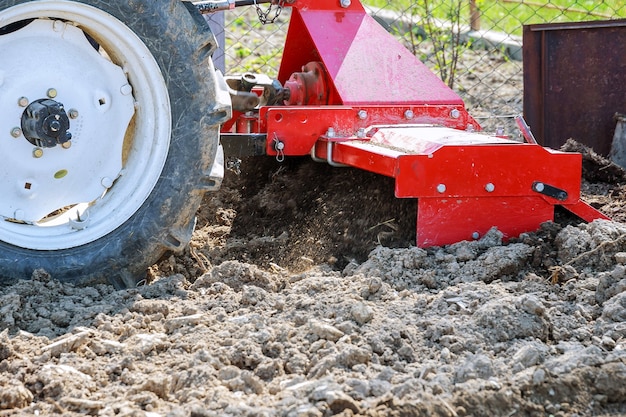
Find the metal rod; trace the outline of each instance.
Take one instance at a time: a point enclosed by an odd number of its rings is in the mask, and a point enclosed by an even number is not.
[[[237,0],[235,3],[235,7],[246,6],[251,6],[249,5],[268,3],[274,2],[274,0],[256,0],[256,3],[255,0]]]
[[[191,1],[192,4],[197,8],[200,13],[205,14],[213,13],[215,12],[234,9],[235,7],[255,5],[255,4],[272,3],[276,0],[210,0],[200,0],[198,1]]]

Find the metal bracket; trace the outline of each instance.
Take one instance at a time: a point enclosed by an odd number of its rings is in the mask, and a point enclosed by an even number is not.
[[[564,201],[568,199],[568,194],[566,191],[542,182],[536,181],[532,183],[532,190],[536,192],[556,199],[560,201]]]

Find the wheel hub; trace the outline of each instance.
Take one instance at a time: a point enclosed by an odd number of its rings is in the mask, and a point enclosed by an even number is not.
[[[40,99],[31,103],[24,111],[21,118],[21,127],[25,138],[32,144],[36,146],[50,148],[54,147],[58,144],[62,144],[68,142],[72,137],[71,133],[68,131],[70,126],[69,118],[64,109],[63,104],[51,99]]]
[[[159,180],[168,155],[172,125],[168,88],[160,68],[150,50],[128,25],[103,10],[78,1],[38,0],[7,7],[0,11],[0,130],[0,242],[27,249],[40,250],[70,249],[94,242],[121,226],[142,206]],[[116,9],[115,4],[104,3],[107,8]]]
[[[122,169],[122,157],[125,134],[134,113],[132,89],[123,69],[98,52],[80,28],[59,20],[35,19],[19,29],[0,36],[0,48],[3,58],[0,62],[0,74],[5,74],[0,85],[0,108],[4,109],[0,122],[0,134],[5,131],[5,140],[0,140],[0,217],[29,224],[53,225],[50,214],[66,211],[70,219],[77,217],[76,210],[72,210],[71,218],[66,208],[80,204],[85,206],[98,199],[108,190],[119,176]],[[69,229],[74,230],[69,222],[63,218]]]

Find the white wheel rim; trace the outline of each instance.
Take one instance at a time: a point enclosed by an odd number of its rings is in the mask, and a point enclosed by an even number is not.
[[[171,115],[167,87],[157,63],[144,43],[124,24],[112,16],[94,7],[71,1],[43,0],[26,3],[0,11],[0,21],[3,25],[36,19],[31,23],[14,32],[0,36],[0,106],[4,110],[0,118],[0,200],[0,240],[19,247],[40,250],[57,250],[79,246],[101,238],[125,223],[141,206],[149,196],[160,176],[168,153],[171,130]],[[47,96],[63,103],[66,111],[75,110],[70,120],[71,146],[66,148],[59,146],[38,149],[16,131],[26,98],[30,102]],[[101,53],[96,52],[81,31],[90,35],[100,46]],[[61,214],[53,217],[48,215],[58,210]]]

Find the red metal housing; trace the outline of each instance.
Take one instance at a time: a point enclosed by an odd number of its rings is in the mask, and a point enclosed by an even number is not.
[[[561,205],[588,221],[606,217],[580,200],[581,155],[554,151],[535,144],[518,142],[479,133],[480,127],[468,113],[461,98],[367,14],[359,2],[355,1],[343,8],[339,0],[295,0],[278,78],[291,92],[292,99],[285,101],[302,105],[262,106],[258,112],[258,133],[266,134],[266,153],[270,155],[308,155],[335,165],[347,165],[395,178],[395,196],[401,198],[417,198],[417,244],[421,247],[446,244],[478,238],[495,226],[509,238],[538,228],[540,224],[553,219],[555,205]]]

